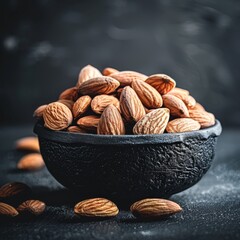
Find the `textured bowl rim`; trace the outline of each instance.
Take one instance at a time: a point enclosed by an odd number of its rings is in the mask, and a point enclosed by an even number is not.
[[[97,145],[131,145],[148,144],[171,143],[183,142],[187,139],[191,138],[206,139],[212,136],[216,137],[220,135],[222,130],[221,124],[217,119],[214,125],[207,128],[196,131],[180,133],[165,133],[161,134],[141,135],[103,135],[80,133],[75,133],[63,131],[53,131],[45,128],[42,121],[37,122],[34,127],[34,131],[39,137],[51,140],[56,142],[69,143],[79,143]]]

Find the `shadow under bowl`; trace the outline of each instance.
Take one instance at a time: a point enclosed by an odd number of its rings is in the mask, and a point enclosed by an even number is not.
[[[38,135],[41,153],[49,171],[58,182],[82,196],[93,197],[106,197],[116,201],[130,202],[147,197],[167,197],[184,190],[197,183],[208,170],[214,157],[217,138],[221,133],[222,128],[220,123],[217,119],[215,125],[208,128],[197,131],[181,133],[153,135],[121,135],[117,136],[74,133],[59,131],[53,131],[46,129],[41,121],[37,122],[34,128],[34,132]]]

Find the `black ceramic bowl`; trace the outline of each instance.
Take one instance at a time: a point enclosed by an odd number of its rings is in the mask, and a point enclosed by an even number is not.
[[[221,132],[221,125],[218,120],[214,126],[198,131],[175,134],[147,135],[130,135],[118,136],[72,133],[61,131],[52,131],[45,128],[41,122],[36,123],[34,130],[39,138],[41,152],[47,167],[51,174],[63,185],[70,189],[73,189],[83,196],[106,197],[118,200],[126,200],[131,201],[148,197],[168,197],[173,194],[184,190],[190,187],[199,181],[209,168],[214,157],[217,138]]]

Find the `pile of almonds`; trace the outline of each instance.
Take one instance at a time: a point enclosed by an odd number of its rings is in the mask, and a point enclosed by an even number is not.
[[[170,76],[163,74],[156,74],[149,76],[133,71],[119,71],[110,67],[104,69],[102,73],[97,69],[91,65],[87,65],[80,71],[78,80],[76,86],[67,89],[61,93],[58,100],[47,105],[42,105],[35,110],[34,116],[38,118],[43,118],[45,127],[52,130],[66,130],[70,132],[89,133],[95,133],[105,135],[146,134],[160,134],[165,132],[172,133],[193,131],[209,127],[215,124],[215,118],[213,114],[206,111],[201,104],[197,103],[187,90],[176,87],[176,83]]]
[[[19,182],[14,182],[12,183],[8,183],[0,187],[0,220],[12,219],[18,216],[27,217],[39,216],[45,211],[46,205],[45,203],[39,200],[25,200],[32,196],[32,192],[30,187],[23,183]],[[136,202],[131,205],[130,210],[136,218],[153,219],[165,217],[175,214],[182,211],[182,208],[176,203],[172,201],[164,199],[156,198],[147,198]],[[120,212],[116,204],[109,200],[105,198],[92,198],[81,201],[74,206],[74,212],[76,216],[98,218],[114,217]]]

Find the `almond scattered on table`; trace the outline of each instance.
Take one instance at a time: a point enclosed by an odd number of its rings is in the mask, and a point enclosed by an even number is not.
[[[45,203],[41,201],[37,200],[27,200],[18,206],[17,211],[22,215],[33,215],[37,216],[42,214],[44,211],[46,207]]]
[[[131,205],[130,209],[133,215],[138,218],[153,219],[166,217],[177,213],[182,211],[182,208],[176,203],[172,201],[164,199],[156,198],[147,198],[149,199],[145,199],[138,201]]]
[[[1,202],[0,203],[0,219],[4,219],[16,217],[19,213],[18,212],[15,208],[8,204]]]
[[[36,137],[25,137],[23,138],[22,138],[18,140],[17,140],[15,145],[16,147],[16,149],[20,150],[24,150],[38,152],[40,151],[38,138]]]
[[[84,200],[76,204],[74,208],[74,213],[79,216],[88,217],[111,217],[116,216],[119,212],[119,210],[117,206],[111,201],[107,199],[103,198],[94,198],[90,199]]]
[[[41,106],[35,110],[34,116],[38,118],[43,118],[44,126],[50,130],[59,131],[65,131],[79,133],[93,133],[105,135],[123,134],[153,134],[174,133],[199,130],[199,124],[201,129],[215,125],[215,119],[214,115],[206,111],[202,105],[185,89],[176,87],[176,80],[165,74],[154,74],[147,76],[141,73],[134,71],[122,71],[109,67],[105,68],[102,73],[96,68],[88,64],[80,71],[78,80],[76,85],[68,88],[60,94],[58,101],[49,104]],[[110,105],[114,105],[110,109],[104,113],[105,109]],[[110,111],[115,113],[110,119]],[[115,107],[118,112],[116,114]]]
[[[20,159],[17,165],[17,168],[21,170],[29,171],[38,170],[44,167],[45,165],[44,161],[43,160],[42,155],[38,153],[32,153],[24,156]]]

